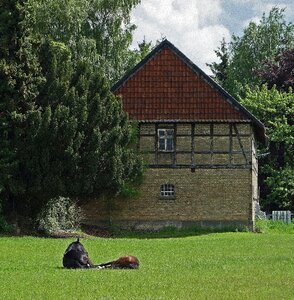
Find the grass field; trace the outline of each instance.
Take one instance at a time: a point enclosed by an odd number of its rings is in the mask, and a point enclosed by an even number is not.
[[[294,299],[294,234],[267,234],[235,233],[213,233],[187,237],[165,238],[119,238],[115,239],[97,238],[81,240],[95,263],[105,262],[126,254],[136,255],[140,260],[141,266],[139,270],[66,270],[61,267],[61,263],[63,252],[72,239],[51,239],[31,237],[0,237],[1,260],[0,277],[0,291],[1,299],[178,299]]]

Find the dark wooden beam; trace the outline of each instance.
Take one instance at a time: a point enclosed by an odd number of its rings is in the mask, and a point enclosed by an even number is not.
[[[238,129],[236,125],[237,124],[233,124],[233,127],[237,136],[238,141],[243,155],[245,159],[247,165],[249,163],[248,160],[247,156],[244,149],[241,139],[239,135]]]
[[[174,149],[172,150],[174,150],[173,153],[173,164],[175,167],[176,163],[176,156],[177,150],[176,152],[177,143],[176,139],[177,135],[177,123],[174,123],[173,126],[173,142],[174,146],[173,144]]]
[[[210,165],[213,165],[213,155],[214,143],[213,139],[214,135],[214,126],[212,122],[210,125]]]
[[[191,162],[193,166],[194,166],[196,162],[195,161],[195,123],[192,123],[191,126]]]
[[[233,132],[232,124],[230,124],[229,129],[229,165],[232,165],[233,163],[233,134],[232,136]]]
[[[158,164],[159,160],[158,159],[158,123],[156,123],[155,126],[155,132],[154,147],[154,152],[155,156],[154,158],[155,164]]]

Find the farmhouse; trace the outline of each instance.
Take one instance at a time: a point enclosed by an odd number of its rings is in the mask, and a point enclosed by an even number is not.
[[[86,223],[101,225],[110,222],[119,226],[140,229],[150,228],[155,229],[165,226],[183,227],[188,226],[232,226],[253,228],[255,205],[258,201],[258,164],[256,150],[257,141],[265,143],[265,130],[263,124],[257,119],[214,81],[193,63],[169,41],[164,40],[136,66],[118,82],[112,88],[113,93],[121,96],[124,108],[132,119],[139,123],[139,148],[147,167],[139,196],[133,199],[112,199],[110,203],[105,200],[94,201],[86,206]]]

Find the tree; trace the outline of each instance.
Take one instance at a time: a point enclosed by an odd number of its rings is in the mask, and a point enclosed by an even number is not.
[[[284,9],[273,7],[267,17],[264,13],[259,23],[252,22],[245,28],[242,36],[233,35],[228,47],[229,53],[219,55],[221,62],[217,64],[212,64],[212,72],[217,77],[218,70],[225,68],[226,77],[221,80],[221,85],[229,91],[234,97],[245,95],[246,85],[252,87],[256,86],[261,84],[261,80],[258,75],[258,71],[263,68],[265,61],[271,61],[279,54],[286,50],[294,47],[294,25],[285,21]],[[227,60],[229,56],[229,62]]]
[[[16,194],[22,191],[23,186],[16,183],[15,178],[21,166],[17,152],[23,145],[23,140],[26,133],[27,120],[37,113],[38,109],[35,105],[35,100],[38,94],[38,89],[43,79],[40,69],[37,57],[32,49],[37,49],[38,45],[31,37],[31,28],[26,27],[25,20],[30,18],[30,11],[25,9],[25,1],[21,0],[3,0],[1,3],[0,16],[0,120],[0,197],[5,204]],[[13,199],[9,204],[14,204]]]
[[[6,1],[0,16],[1,44],[0,84],[1,100],[1,125],[0,158],[1,178],[0,183],[1,197],[5,199],[7,205],[14,204],[7,208],[29,215],[36,215],[41,207],[50,198],[57,196],[84,196],[118,192],[126,182],[130,181],[143,170],[141,162],[132,146],[134,131],[122,106],[121,100],[111,93],[108,81],[105,77],[101,66],[91,64],[92,57],[83,55],[77,57],[73,49],[64,43],[52,40],[49,36],[33,33],[34,18],[28,1]]]
[[[58,130],[55,136],[53,127],[49,131],[51,136],[58,145],[62,142],[63,149],[57,149],[58,153],[51,153],[55,157],[61,157],[60,162],[69,161],[70,169],[64,169],[64,177],[69,178],[68,187],[74,182],[72,193],[77,194],[81,193],[88,194],[109,190],[115,192],[129,179],[140,173],[141,165],[133,150],[129,146],[133,140],[131,127],[127,115],[123,110],[121,101],[110,92],[110,87],[101,70],[83,61],[78,62],[75,70],[71,65],[70,56],[67,63],[62,52],[67,51],[61,47],[60,58],[56,58],[50,60],[55,63],[49,68],[48,79],[49,84],[40,95],[40,100],[44,103],[45,98],[51,105],[52,116],[51,122],[54,127],[59,122]],[[57,74],[61,66],[63,70],[70,70],[63,74]],[[52,89],[52,82],[56,82]]]
[[[281,91],[288,91],[289,88],[294,89],[294,48],[284,51],[275,58],[274,61],[269,61],[264,65],[263,69],[260,70],[258,74],[265,83],[267,83],[268,87],[271,88],[275,86]],[[294,119],[292,124],[294,126]]]
[[[267,133],[269,140],[269,148],[270,152],[266,155],[261,157],[261,170],[260,174],[261,184],[261,192],[262,204],[267,210],[276,209],[294,209],[294,192],[293,188],[294,168],[293,152],[294,146],[294,128],[293,124],[294,116],[294,95],[290,87],[289,92],[278,91],[275,86],[269,90],[266,85],[261,86],[263,87],[252,89],[247,88],[245,98],[239,101],[254,114],[258,118],[263,121],[267,129]]]
[[[284,9],[273,7],[267,17],[264,13],[259,23],[250,22],[240,37],[233,35],[230,43],[225,47],[224,40],[216,53],[220,59],[220,63],[214,63],[210,65],[212,72],[223,87],[234,96],[266,125],[270,148],[262,150],[270,154],[260,157],[261,172],[259,174],[261,186],[261,193],[262,203],[266,209],[281,208],[294,208],[293,193],[293,158],[293,94],[291,89],[293,82],[293,62],[294,34],[294,25],[285,21]],[[265,82],[267,86],[260,87]],[[283,180],[281,174],[286,177]]]
[[[208,64],[206,65],[209,66],[211,70],[214,75],[214,79],[220,84],[225,84],[225,83],[227,79],[227,70],[229,63],[229,58],[230,54],[229,53],[228,44],[223,37],[220,47],[219,46],[217,50],[215,50],[216,56],[220,59],[220,63],[212,62],[214,63]]]
[[[34,12],[34,19],[36,20],[34,28],[35,33],[49,38],[55,41],[63,43],[71,49],[74,59],[90,59],[92,63],[98,66],[103,67],[106,77],[113,83],[119,79],[128,69],[134,65],[134,56],[136,53],[128,48],[132,42],[132,34],[135,28],[130,22],[130,12],[141,0],[127,0],[123,1],[117,0],[71,0],[67,1],[49,0],[28,0]]]
[[[126,182],[139,175],[142,170],[142,164],[136,153],[130,146],[133,137],[128,118],[122,107],[121,101],[111,93],[109,85],[99,69],[95,68],[84,61],[77,62],[75,68],[71,62],[71,52],[63,43],[47,42],[42,47],[40,62],[46,81],[40,88],[36,103],[40,109],[33,115],[29,116],[22,142],[22,146],[17,149],[17,154],[20,166],[15,175],[15,182],[23,188],[15,195],[16,209],[23,210],[24,202],[34,216],[50,198],[62,195],[71,197],[95,195],[96,198],[102,193],[116,194]]]

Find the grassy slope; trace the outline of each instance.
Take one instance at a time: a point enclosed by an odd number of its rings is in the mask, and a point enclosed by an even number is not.
[[[45,239],[29,237],[17,238],[0,238],[1,263],[0,274],[0,294],[2,299],[276,299],[280,298],[289,299],[294,298],[294,235],[289,234],[218,233],[192,237],[161,239],[104,239],[100,238],[83,240],[84,245],[95,263],[104,262],[126,254],[137,255],[141,263],[141,270],[65,270],[61,268],[62,255],[70,240],[66,239]]]

